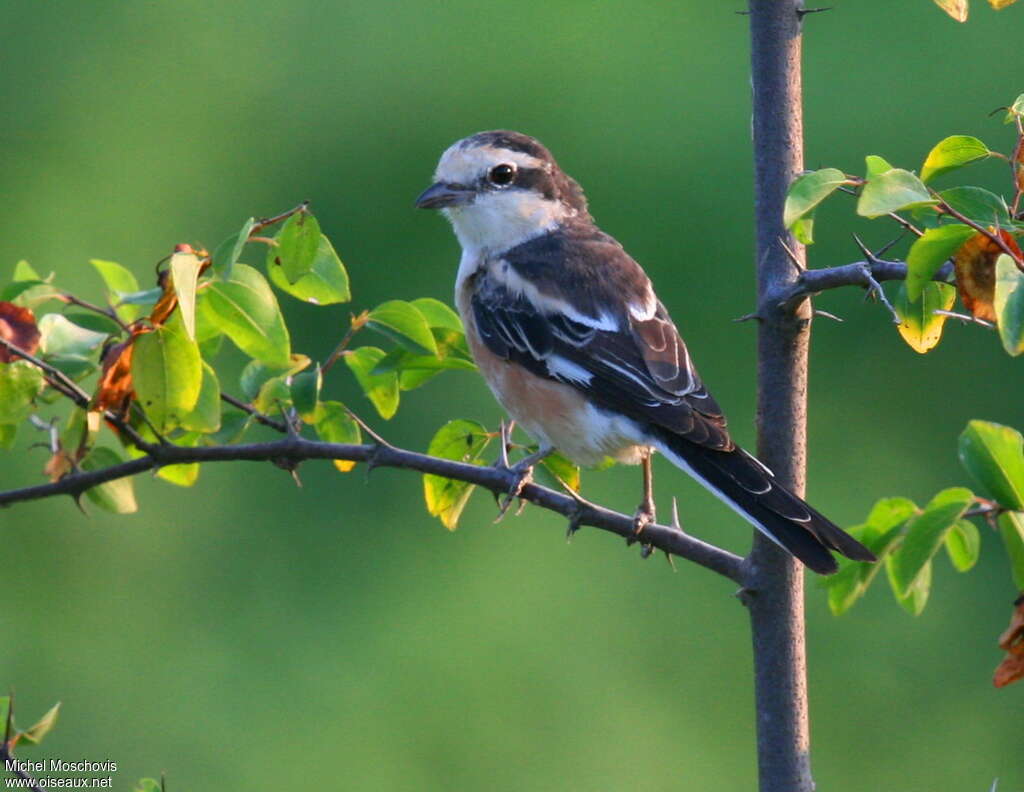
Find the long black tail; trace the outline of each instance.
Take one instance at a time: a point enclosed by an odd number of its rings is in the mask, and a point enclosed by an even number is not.
[[[854,560],[875,561],[875,556],[864,546],[802,500],[777,482],[770,470],[748,453],[739,448],[726,452],[705,448],[666,431],[654,436],[655,446],[671,461],[696,479],[768,537],[787,550],[812,570],[821,574],[833,574],[839,567],[829,551],[834,550]]]

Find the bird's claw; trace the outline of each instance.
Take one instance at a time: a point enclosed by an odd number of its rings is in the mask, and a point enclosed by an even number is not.
[[[645,502],[639,505],[636,510],[633,517],[633,529],[634,537],[639,537],[647,526],[655,524],[656,520],[655,508],[653,503]]]
[[[533,482],[533,464],[525,464],[521,462],[511,466],[499,466],[514,473],[516,477],[506,494],[499,507],[498,514],[494,522],[498,523],[504,518],[514,500],[520,496],[524,487]]]

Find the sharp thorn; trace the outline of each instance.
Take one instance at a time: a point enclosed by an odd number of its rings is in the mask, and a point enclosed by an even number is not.
[[[753,312],[733,319],[732,322],[740,323],[755,320],[761,321],[762,317],[757,312]]]
[[[802,274],[805,268],[803,264],[790,247],[786,243],[784,239],[780,237],[778,241],[786,253],[789,260],[795,268],[798,274]]]
[[[815,316],[817,316],[830,319],[840,323],[845,322],[842,318],[821,309],[814,309],[813,314]]]
[[[682,527],[678,512],[678,506],[676,498],[673,496],[672,503],[672,519],[671,526],[680,533],[685,533]]]

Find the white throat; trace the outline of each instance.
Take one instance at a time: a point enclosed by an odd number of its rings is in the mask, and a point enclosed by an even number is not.
[[[535,237],[553,230],[557,225],[578,212],[558,201],[547,199],[533,191],[511,190],[503,192],[480,193],[469,205],[449,208],[443,210],[453,226],[454,231],[464,251],[474,250],[483,253],[499,254]]]

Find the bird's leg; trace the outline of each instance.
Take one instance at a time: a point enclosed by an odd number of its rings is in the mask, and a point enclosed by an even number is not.
[[[516,476],[504,499],[499,508],[499,512],[495,522],[499,522],[507,512],[513,500],[519,496],[523,488],[533,480],[532,475],[534,466],[555,451],[551,445],[542,445],[537,451],[525,457],[514,465],[509,466],[507,462],[507,453],[503,455],[503,459],[499,461],[499,465],[505,469],[512,471]]]
[[[655,524],[655,506],[653,494],[652,455],[650,451],[643,456],[641,463],[643,474],[643,499],[635,511],[633,520],[634,526],[634,534],[639,536],[647,525]]]

